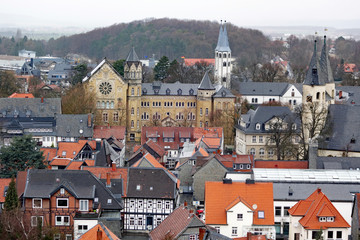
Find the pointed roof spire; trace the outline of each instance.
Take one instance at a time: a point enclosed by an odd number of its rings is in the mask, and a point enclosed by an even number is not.
[[[223,26],[222,22],[221,20],[220,30],[219,31],[218,42],[215,50],[217,51],[226,52],[231,52],[231,50],[229,46],[229,44],[226,27],[226,21],[223,22],[225,22]]]
[[[317,55],[317,40],[315,40],[314,43],[314,50],[313,55],[310,62],[304,82],[305,85],[323,85],[325,84],[321,70]]]
[[[323,47],[321,52],[320,61],[320,66],[325,78],[325,83],[330,83],[334,82],[334,81],[331,68],[330,66],[330,62],[328,58],[328,54],[326,40],[326,34],[324,37],[324,42]]]
[[[208,74],[208,72],[207,70],[198,88],[200,90],[215,90],[214,86],[212,84]]]
[[[135,51],[134,47],[132,47],[132,49],[129,53],[127,57],[126,62],[136,62],[140,61]]]

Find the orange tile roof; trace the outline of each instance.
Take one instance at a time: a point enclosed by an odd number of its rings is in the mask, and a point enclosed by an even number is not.
[[[279,160],[255,160],[254,165],[255,168],[274,168],[293,169],[308,169],[308,161],[291,161]]]
[[[298,222],[306,229],[316,229],[339,228],[349,228],[350,226],[334,206],[331,202],[321,190],[322,189],[316,189],[306,200],[301,200],[288,210],[292,216],[304,216]],[[334,217],[334,222],[320,222],[318,217]]]
[[[86,159],[85,161],[88,166],[95,166],[95,160],[91,159]]]
[[[93,138],[106,139],[112,137],[116,138],[117,140],[121,140],[125,138],[126,127],[124,126],[94,126],[93,133]]]
[[[216,137],[217,138],[210,137],[212,138],[208,137],[205,137],[201,140],[210,148],[220,148],[221,146],[221,139]]]
[[[110,173],[110,178],[113,179],[119,179],[121,178],[123,182],[123,192],[125,197],[127,192],[126,186],[127,188],[128,169],[129,168],[116,168],[115,172],[114,170],[113,172],[112,167],[100,167],[88,166],[84,166],[83,165],[82,170],[86,170],[92,173],[93,174],[98,178],[102,179],[106,179],[107,175],[107,173]]]
[[[8,187],[11,181],[11,178],[3,178],[1,179],[0,180],[0,203],[1,203],[5,202],[5,194],[4,196],[5,187]]]
[[[7,98],[34,98],[33,94],[29,93],[14,93]]]
[[[71,161],[71,159],[65,158],[55,158],[48,164],[51,166],[67,166]]]
[[[141,148],[141,145],[135,145],[133,149],[133,153],[134,153]]]
[[[221,139],[223,132],[223,128],[221,127],[211,127],[206,129],[198,127],[195,127],[193,132],[194,138],[201,138],[202,136],[206,137],[208,136],[213,137],[215,133],[218,137],[220,137]]]
[[[99,223],[82,235],[79,239],[80,240],[97,240],[97,234],[99,230],[102,232],[102,240],[120,240],[111,230],[106,227],[103,223],[99,222]]]
[[[151,140],[148,140],[146,143],[149,147],[155,151],[160,157],[164,156],[166,152],[163,147],[160,146],[156,143]]]
[[[197,150],[201,153],[201,155],[206,157],[210,155],[208,153],[205,149],[201,147]]]
[[[167,170],[164,166],[159,163],[150,153],[146,153],[143,157],[133,164],[132,167],[139,167],[142,162],[146,160],[151,166],[152,164],[152,167],[157,168],[163,168]]]
[[[248,205],[252,206],[257,205],[256,211],[264,211],[265,215],[265,219],[259,219],[257,214],[254,215],[253,224],[256,225],[273,225],[274,223],[273,189],[272,183],[261,183],[247,184],[243,182],[233,182],[230,184],[225,184],[222,182],[205,182],[205,214],[206,224],[227,224],[226,208],[238,197],[245,200]]]
[[[206,66],[213,65],[214,67],[215,63],[215,59],[213,58],[185,58],[184,61],[185,65],[188,66],[193,66],[197,64],[205,64]]]
[[[19,197],[23,194],[25,189],[27,178],[27,171],[18,171],[16,178],[16,185],[17,193]]]
[[[357,67],[356,64],[352,63],[344,63],[344,72],[347,73],[352,73],[357,71]]]
[[[57,148],[40,148],[40,151],[43,151],[44,161],[50,161],[54,159],[52,158],[55,158],[57,154]]]
[[[66,170],[80,170],[82,165],[84,164],[84,161],[72,161],[67,165]]]
[[[58,145],[58,156],[62,157],[67,158],[73,159],[79,152],[84,146],[88,141],[89,140],[80,140],[77,142],[59,142]],[[89,141],[90,146],[93,147],[94,143],[92,143],[90,144],[91,141]],[[62,154],[65,153],[64,155]],[[94,140],[93,142],[95,142]]]

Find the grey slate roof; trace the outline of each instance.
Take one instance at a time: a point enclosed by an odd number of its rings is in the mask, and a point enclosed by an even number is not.
[[[329,109],[329,113],[327,119],[327,124],[331,124],[331,131],[330,135],[323,141],[319,143],[319,149],[324,149],[346,151],[360,151],[360,132],[356,130],[360,128],[360,106],[354,106],[338,104],[330,105]]]
[[[283,82],[241,82],[237,85],[240,87],[236,90],[242,95],[252,95],[271,96],[281,96],[290,88],[291,84]],[[299,89],[296,85],[295,87],[299,90]]]
[[[56,130],[57,136],[64,137],[75,137],[79,138],[82,137],[89,138],[93,136],[93,123],[89,127],[88,124],[88,114],[59,114],[61,115],[57,115],[56,119],[57,127],[56,125]]]
[[[136,62],[140,61],[135,51],[134,47],[132,47],[132,48],[128,55],[126,59],[126,62]]]
[[[241,120],[238,121],[245,121],[247,127],[243,127],[239,125],[236,125],[236,128],[240,129],[246,133],[266,133],[265,127],[265,123],[271,119],[275,117],[280,117],[286,121],[293,122],[294,122],[298,125],[297,129],[299,129],[299,121],[296,121],[294,113],[292,113],[288,107],[284,106],[260,106],[254,111],[255,110],[251,110],[246,114],[241,116]],[[256,130],[256,125],[257,123],[261,124],[260,130]]]
[[[340,99],[341,102],[345,104],[352,105],[360,105],[360,86],[336,86],[336,91],[342,91],[343,99]],[[345,94],[346,93],[348,94]]]
[[[353,169],[360,169],[360,158],[358,157],[317,157],[317,163],[316,168],[319,169],[348,169],[346,170]]]
[[[360,184],[351,184],[329,183],[283,183],[273,182],[273,192],[274,200],[279,200],[277,201],[284,200],[293,201],[304,200],[306,197],[311,195],[317,188],[321,188],[325,195],[332,201],[341,201],[352,202],[352,193],[360,193]],[[289,190],[292,191],[292,196],[289,196]]]
[[[229,46],[228,35],[227,36],[226,24],[222,25],[220,27],[218,39],[217,45],[215,50],[217,51],[224,52],[231,52],[231,50]]]
[[[324,37],[324,43],[320,58],[321,59],[318,59],[317,52],[317,41],[315,40],[314,46],[314,50],[313,55],[310,62],[306,76],[304,80],[304,84],[309,85],[324,85],[327,83],[333,83],[334,81],[331,70],[330,63],[328,58],[328,54],[326,42],[326,37]]]
[[[174,83],[163,83],[156,81],[158,82],[148,83],[142,83],[142,95],[177,95],[190,96],[192,95],[197,96],[198,84],[193,84],[181,83],[178,81]]]
[[[102,209],[121,209],[123,208],[122,204],[117,201],[115,197],[104,184],[88,171],[82,170],[58,170],[36,169],[29,169],[24,194],[24,198],[50,198],[53,193],[62,187],[66,189],[78,199],[93,199],[97,196]],[[110,204],[108,203],[108,199],[112,200]]]
[[[213,90],[215,89],[211,82],[211,81],[208,75],[208,71],[206,71],[198,88],[200,90]]]
[[[18,114],[18,117],[53,117],[56,115],[61,114],[61,98],[44,98],[42,103],[40,98],[0,98],[0,117],[14,117],[14,115]]]
[[[175,199],[176,195],[176,185],[177,183],[175,178],[173,178],[166,172],[167,170],[160,168],[129,168],[128,175],[127,197],[142,198],[172,199]],[[138,185],[140,185],[140,190],[136,190]]]
[[[235,94],[234,96],[229,89],[219,84],[215,86],[215,95],[214,93],[213,98],[235,98]]]

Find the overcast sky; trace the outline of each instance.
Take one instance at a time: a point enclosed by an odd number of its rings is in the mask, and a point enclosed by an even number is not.
[[[3,0],[0,6],[0,26],[17,27],[42,26],[65,27],[70,26],[92,28],[108,26],[117,23],[121,23],[148,18],[161,18],[166,17],[170,18],[218,21],[224,19],[236,25],[245,27],[254,26],[317,26],[343,28],[360,28],[360,0],[253,0],[139,0],[94,0],[34,0],[30,1],[26,0]]]

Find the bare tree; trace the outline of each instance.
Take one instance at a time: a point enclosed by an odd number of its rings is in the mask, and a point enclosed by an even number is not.
[[[313,139],[319,136],[320,132],[324,130],[328,109],[327,111],[327,106],[319,102],[309,102],[300,106],[295,109],[296,114],[301,123],[301,128],[298,134],[300,141],[304,159],[308,159],[309,150],[308,145],[309,139]],[[328,128],[327,131],[331,131],[331,124],[328,124]]]
[[[265,128],[270,134],[266,141],[266,148],[271,149],[275,152],[278,160],[284,160],[287,158],[298,157],[298,146],[294,142],[294,138],[296,135],[296,130],[297,132],[295,120],[291,116],[285,115],[281,116],[277,116],[272,119]]]

